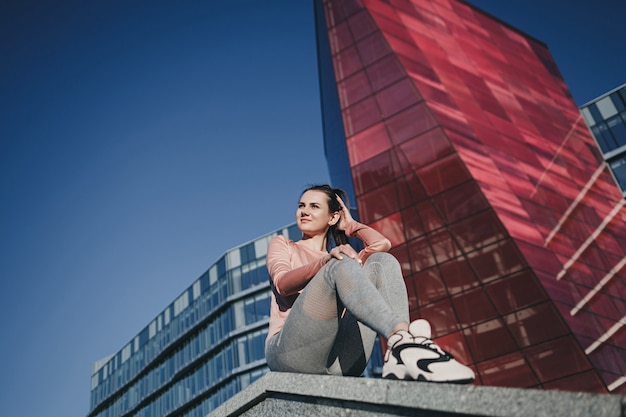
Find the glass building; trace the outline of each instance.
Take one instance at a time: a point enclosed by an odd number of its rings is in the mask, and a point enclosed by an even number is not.
[[[625,84],[580,107],[582,114],[598,144],[603,156],[623,194],[626,198],[626,84]]]
[[[264,345],[267,334],[270,300],[269,280],[265,260],[269,240],[278,233],[297,240],[300,234],[296,226],[292,225],[266,235],[227,252],[116,354],[95,364],[92,373],[89,417],[139,416],[143,417],[168,416],[202,417],[255,380],[267,372],[264,355]]]
[[[329,163],[348,163],[330,170],[332,183],[352,191],[361,220],[384,233],[393,243],[392,253],[400,260],[409,292],[412,318],[423,317],[431,320],[435,340],[477,371],[477,384],[626,394],[626,211],[624,200],[546,45],[462,0],[315,0],[322,111],[326,152]],[[603,135],[616,177],[621,178],[624,162],[609,150],[624,146],[623,126],[615,123],[624,112],[623,89],[588,108],[598,129],[611,132],[610,140]]]

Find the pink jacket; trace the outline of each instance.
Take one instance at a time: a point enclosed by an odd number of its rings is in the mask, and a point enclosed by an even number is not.
[[[269,244],[266,260],[272,290],[268,339],[280,331],[287,317],[292,306],[299,294],[306,285],[325,264],[329,253],[324,250],[320,251],[307,248],[281,235],[273,238]],[[390,241],[377,231],[366,225],[354,221],[346,230],[347,237],[357,237],[363,241],[365,248],[359,252],[358,257],[364,263],[372,253],[388,251],[391,247]]]

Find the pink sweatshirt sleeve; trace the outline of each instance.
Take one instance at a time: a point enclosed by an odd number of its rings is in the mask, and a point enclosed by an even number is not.
[[[350,237],[358,237],[364,244],[365,248],[359,252],[358,257],[364,263],[371,254],[378,252],[387,252],[391,247],[391,242],[383,235],[374,229],[364,224],[355,221],[348,226],[346,230],[346,235]]]
[[[311,262],[295,268],[292,267],[291,256],[292,256],[288,240],[283,236],[276,236],[270,241],[266,258],[266,262],[270,277],[277,293],[282,296],[287,296],[295,294],[306,286],[308,282],[321,268],[326,262],[327,257],[322,255],[318,259]]]

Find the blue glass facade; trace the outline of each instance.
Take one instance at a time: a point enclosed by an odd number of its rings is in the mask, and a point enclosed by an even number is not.
[[[581,111],[584,118],[598,144],[603,156],[623,194],[626,198],[626,84],[613,90],[582,106]]]
[[[264,344],[267,333],[270,299],[269,279],[265,263],[268,241],[280,233],[296,240],[300,235],[296,225],[290,225],[227,252],[123,348],[114,355],[96,363],[92,373],[89,417],[139,416],[143,417],[171,415],[194,417],[204,416],[213,409],[267,372],[264,355]]]

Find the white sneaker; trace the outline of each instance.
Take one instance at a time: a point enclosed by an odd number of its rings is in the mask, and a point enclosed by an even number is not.
[[[472,369],[458,362],[448,353],[444,351],[430,339],[431,335],[431,328],[429,322],[423,319],[419,319],[410,323],[409,332],[399,331],[390,336],[388,340],[388,347],[384,360],[382,377],[388,379],[394,379],[449,383],[470,383],[474,381],[475,377]]]

